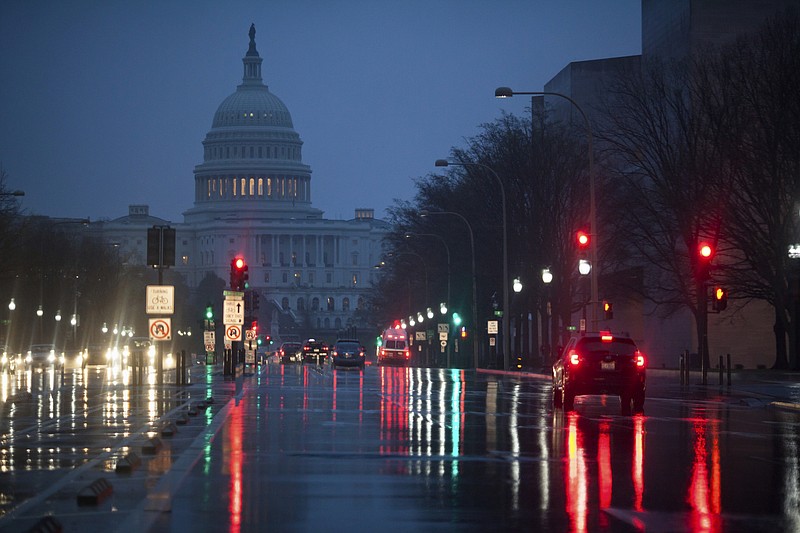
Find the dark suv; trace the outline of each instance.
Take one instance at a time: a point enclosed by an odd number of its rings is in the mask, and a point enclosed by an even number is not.
[[[579,395],[597,395],[606,394],[619,396],[621,401],[621,414],[626,415],[643,412],[646,383],[646,360],[631,338],[606,332],[588,333],[570,339],[552,368],[553,380],[553,402],[555,407],[562,407],[567,411],[574,410],[574,398]]]
[[[321,364],[327,361],[329,347],[325,343],[312,339],[308,339],[304,345],[302,353],[303,363],[312,363]]]
[[[363,370],[365,366],[365,349],[361,344],[359,340],[353,339],[339,339],[334,345],[330,353],[332,361],[333,367],[342,366],[357,366]]]

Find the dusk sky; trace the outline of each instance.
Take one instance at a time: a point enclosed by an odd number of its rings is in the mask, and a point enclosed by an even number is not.
[[[400,0],[146,1],[52,1],[4,0],[0,8],[0,164],[8,176],[7,188],[25,190],[22,207],[28,214],[109,219],[127,215],[129,204],[149,204],[151,215],[182,223],[182,213],[194,205],[194,167],[202,162],[202,143],[218,106],[241,82],[250,24],[255,23],[264,84],[286,104],[303,143],[303,161],[312,168],[312,204],[332,219],[351,219],[355,208],[373,207],[380,218],[395,199],[412,199],[414,179],[434,172],[434,161],[478,132],[479,125],[500,117],[503,111],[525,114],[528,96],[500,102],[493,97],[496,86],[509,86],[518,91],[538,91],[569,62],[639,54],[641,50],[641,0]]]

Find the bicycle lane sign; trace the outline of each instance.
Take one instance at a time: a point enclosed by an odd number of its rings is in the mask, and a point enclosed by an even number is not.
[[[146,314],[174,314],[174,286],[166,285],[148,285],[146,288]]]

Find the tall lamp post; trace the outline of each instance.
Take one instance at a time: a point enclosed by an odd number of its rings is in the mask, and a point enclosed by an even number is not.
[[[599,299],[598,292],[598,275],[597,250],[598,232],[596,216],[595,180],[593,158],[593,136],[590,122],[585,112],[577,102],[568,96],[557,92],[541,91],[515,91],[507,87],[498,87],[495,91],[495,98],[509,98],[515,95],[548,96],[554,96],[562,98],[568,101],[578,110],[582,117],[587,136],[588,148],[588,168],[590,183],[590,225],[589,232],[592,237],[590,241],[591,281],[591,319],[593,328],[597,328]]]
[[[508,253],[507,235],[508,237],[507,224],[507,213],[506,196],[503,182],[495,171],[490,167],[481,163],[473,162],[451,162],[444,159],[440,159],[435,162],[435,167],[460,166],[478,166],[488,171],[493,175],[500,187],[502,201],[503,239],[503,309],[502,332],[503,340],[502,344],[503,352],[503,368],[507,371],[510,367],[510,329],[509,298]]]
[[[477,298],[476,279],[475,256],[474,234],[471,226],[467,219],[459,213],[448,211],[426,211],[424,210],[420,212],[421,217],[426,217],[430,215],[449,215],[459,217],[467,226],[469,232],[472,256],[472,307],[473,321],[476,339],[473,343],[473,363],[475,368],[478,369],[478,351],[477,347],[478,343],[477,339],[478,335],[477,314]]]

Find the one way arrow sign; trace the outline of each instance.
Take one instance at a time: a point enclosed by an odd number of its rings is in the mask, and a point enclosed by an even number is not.
[[[223,317],[223,323],[227,325],[243,325],[244,321],[244,306],[242,300],[232,300],[226,299],[224,300]]]

